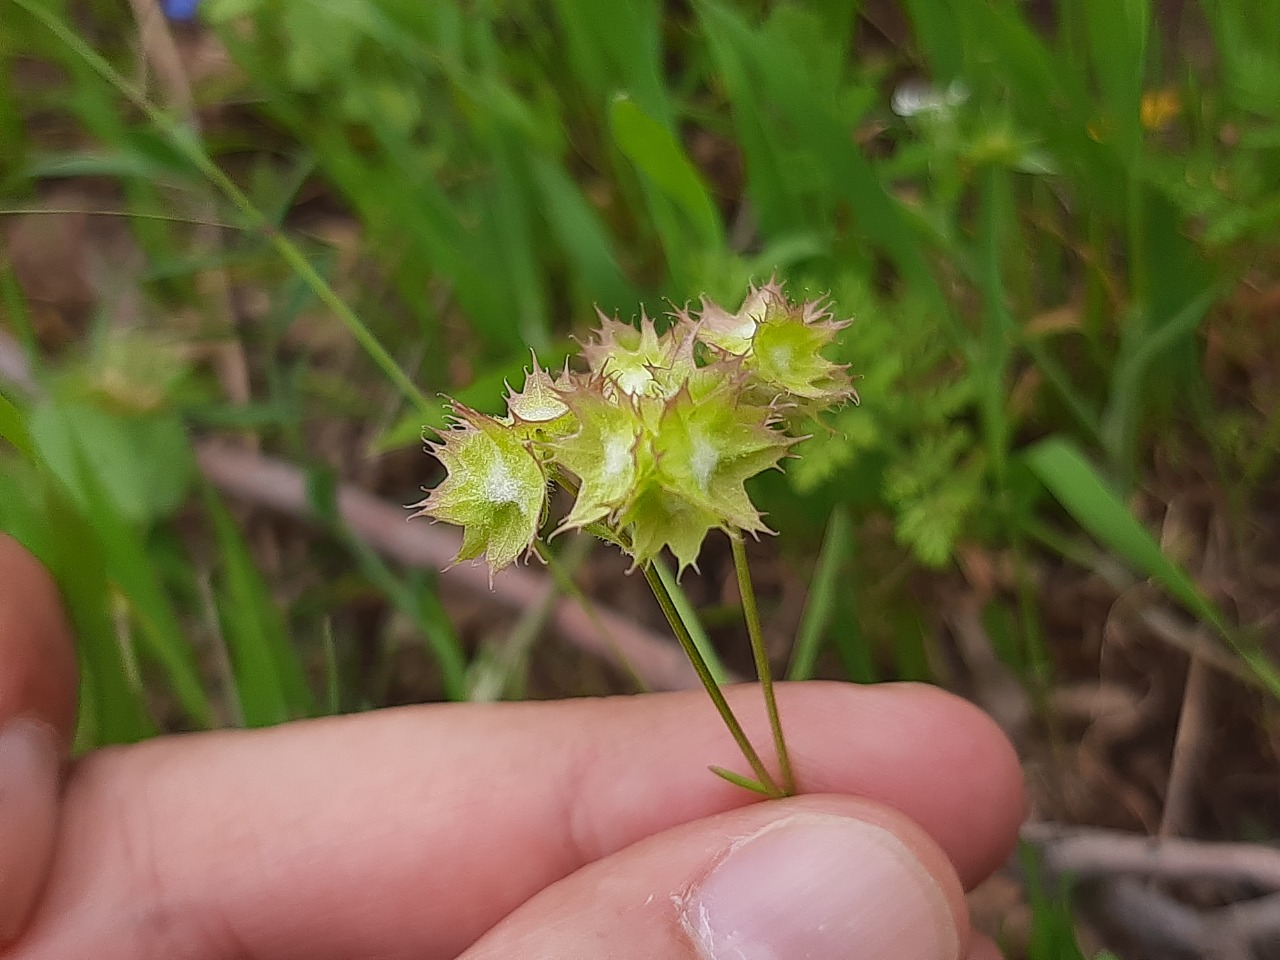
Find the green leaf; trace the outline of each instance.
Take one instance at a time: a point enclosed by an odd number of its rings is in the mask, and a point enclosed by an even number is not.
[[[238,18],[250,16],[256,13],[262,5],[265,0],[203,0],[201,7],[202,14],[205,20],[211,24],[222,24]]]
[[[777,795],[758,781],[716,765],[711,765],[707,768],[714,774],[734,785],[769,798],[773,798]]]
[[[848,553],[851,527],[848,511],[843,508],[836,508],[831,512],[818,558],[812,576],[787,675],[787,680],[804,680],[812,677],[818,654],[834,613],[837,590],[837,579]]]
[[[572,273],[589,303],[597,303],[607,312],[639,299],[619,264],[612,240],[599,216],[582,195],[581,191],[564,170],[544,158],[533,158],[532,173],[542,206],[542,214],[572,267]]]
[[[92,482],[110,502],[112,512],[123,517],[129,524],[150,523],[172,512],[184,500],[194,475],[194,459],[183,427],[176,415],[164,414],[124,418],[85,403],[53,400],[36,405],[27,424],[40,455],[85,510],[90,498],[86,488],[89,473],[79,467],[82,462],[92,473]]]
[[[625,96],[618,96],[610,107],[610,127],[613,138],[626,157],[664,194],[672,200],[685,216],[694,232],[694,246],[707,250],[718,250],[724,245],[719,215],[702,178],[670,131],[643,111],[635,102]]]
[[[467,700],[467,655],[439,598],[438,584],[434,576],[415,571],[407,577],[392,571],[370,547],[348,531],[342,530],[341,534],[365,577],[388,597],[398,610],[413,621],[421,631],[427,646],[439,665],[444,693],[452,701]]]
[[[9,443],[27,459],[32,459],[35,455],[34,442],[28,430],[21,411],[2,393],[0,393],[0,437]]]
[[[1173,595],[1193,611],[1207,610],[1209,603],[1189,576],[1163,553],[1154,539],[1071,442],[1061,438],[1053,437],[1042,441],[1025,452],[1024,457],[1033,472],[1071,515],[1083,528],[1134,568],[1156,579]]]
[[[360,6],[359,0],[345,0],[340,5],[318,0],[289,0],[285,3],[280,23],[287,40],[283,49],[286,68],[292,82],[302,90],[313,91],[330,78],[341,78],[349,73],[361,35],[352,22],[352,18],[344,8]]]
[[[78,450],[76,456],[77,482],[85,499],[85,515],[101,541],[109,580],[119,588],[127,601],[129,610],[138,626],[143,649],[160,664],[180,704],[195,723],[205,728],[215,725],[212,704],[202,682],[195,656],[141,535],[115,508]]]
[[[106,558],[96,532],[58,482],[42,465],[18,465],[0,474],[0,527],[38,557],[56,579],[74,633],[81,674],[81,705],[77,736],[77,748],[139,741],[156,732],[145,708],[145,699],[132,665],[127,663],[112,615],[112,589],[106,575]]]
[[[47,402],[34,411],[30,422],[37,449],[60,485],[92,528],[100,544],[108,580],[119,588],[138,627],[144,650],[160,663],[180,703],[197,725],[212,726],[214,717],[193,653],[139,530],[141,521],[154,518],[181,500],[181,488],[174,478],[190,467],[190,450],[178,424],[174,434],[173,421],[123,421],[84,405]]]
[[[1087,0],[1082,6],[1094,72],[1106,111],[1105,124],[1112,128],[1124,154],[1136,161],[1142,142],[1141,106],[1150,21],[1149,0]]]
[[[1081,527],[1133,568],[1155,580],[1191,612],[1211,626],[1232,645],[1260,682],[1280,698],[1280,671],[1255,647],[1245,644],[1223,615],[1181,567],[1165,555],[1155,540],[1070,441],[1055,436],[1039,442],[1023,454],[1027,465]]]
[[[65,179],[88,177],[138,178],[160,183],[190,180],[193,173],[192,167],[175,152],[131,146],[104,152],[59,153],[55,155],[34,157],[23,171],[23,177],[34,179]],[[154,144],[144,143],[148,148]]]

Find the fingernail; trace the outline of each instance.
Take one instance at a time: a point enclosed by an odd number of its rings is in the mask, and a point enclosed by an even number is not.
[[[957,930],[944,891],[900,839],[881,827],[858,820],[826,815],[803,815],[779,821],[734,845],[683,903],[683,923],[708,960],[848,960],[956,960],[959,948]]]
[[[21,932],[44,881],[51,857],[57,822],[57,801],[60,761],[56,734],[48,724],[31,718],[19,718],[9,721],[0,731],[0,944],[12,941]]]

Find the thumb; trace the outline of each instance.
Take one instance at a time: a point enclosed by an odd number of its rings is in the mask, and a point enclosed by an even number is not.
[[[889,808],[851,797],[810,796],[759,804],[685,825],[647,839],[576,872],[528,901],[465,954],[465,960],[605,956],[618,960],[664,957],[710,960],[775,960],[792,957],[813,960],[956,960],[968,950],[969,928],[960,881],[939,847],[921,828]]]

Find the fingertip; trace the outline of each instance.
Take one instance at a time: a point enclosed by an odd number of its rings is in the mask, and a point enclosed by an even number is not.
[[[58,814],[58,795],[61,777],[62,757],[57,733],[43,721],[30,717],[12,718],[0,728],[0,946],[12,942],[22,931],[45,881],[52,858]]]
[[[799,813],[771,821],[748,837],[733,840],[708,873],[697,881],[681,909],[682,924],[701,953],[715,960],[740,957],[809,957],[818,960],[839,960],[850,955],[869,960],[910,957],[926,960],[951,960],[958,955],[967,922],[958,880],[942,852],[917,829],[884,812],[867,809],[854,816],[823,812]]]
[[[962,698],[937,687],[919,683],[891,683],[872,685],[813,681],[781,686],[785,721],[793,712],[806,728],[822,732],[825,740],[848,737],[847,764],[837,766],[830,761],[835,752],[827,742],[796,759],[804,792],[866,794],[906,812],[950,852],[967,889],[1003,864],[1016,844],[1018,829],[1024,816],[1024,786],[1018,756],[1008,738],[985,712]]]
[[[952,751],[951,762],[961,775],[956,778],[952,803],[986,813],[981,825],[985,835],[981,848],[985,855],[976,859],[965,876],[966,884],[982,879],[1005,863],[1017,844],[1019,829],[1026,815],[1025,783],[1020,760],[1010,739],[992,717],[975,704],[951,692],[925,684],[904,685],[925,704],[922,709],[929,714],[937,737],[945,739]]]

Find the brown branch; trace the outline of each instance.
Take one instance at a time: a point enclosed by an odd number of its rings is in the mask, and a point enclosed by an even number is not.
[[[1260,897],[1235,903],[1219,909],[1215,913],[1224,925],[1230,925],[1243,937],[1253,942],[1263,942],[1274,943],[1280,938],[1280,893],[1274,893]]]
[[[1170,890],[1162,889],[1161,881],[1219,882],[1227,896],[1238,895],[1241,882],[1280,891],[1280,849],[1253,844],[1207,842],[1168,837],[1147,837],[1096,828],[1034,823],[1023,826],[1022,839],[1040,848],[1043,867],[1050,873],[1097,882],[1092,894],[1084,898],[1080,907],[1131,937],[1157,957],[1173,952],[1216,960],[1251,960],[1255,945],[1276,942],[1280,935],[1280,893],[1274,892],[1205,910],[1179,900]]]
[[[1252,883],[1269,890],[1280,890],[1280,849],[1256,844],[1200,841],[1180,838],[1152,838],[1119,831],[1040,822],[1023,825],[1021,837],[1041,850],[1044,866],[1054,874],[1069,874],[1080,879],[1128,875],[1167,879],[1213,879]]]
[[[408,566],[439,570],[442,587],[490,594],[488,570],[476,565],[449,566],[458,549],[461,538],[450,529],[421,522],[408,523],[406,509],[382,501],[354,487],[340,486],[337,496],[338,514],[352,533],[378,551]],[[620,666],[627,664],[654,689],[687,689],[698,685],[694,671],[677,647],[614,611],[597,606],[593,616],[604,628],[604,635],[584,609],[570,598],[559,598],[551,613],[551,626],[572,643]],[[203,442],[197,445],[197,457],[203,473],[216,487],[237,498],[303,519],[313,519],[302,471],[293,465],[264,456]],[[547,592],[547,577],[526,568],[510,567],[493,577],[492,595],[496,603],[521,611],[537,605]]]
[[[1192,652],[1175,737],[1165,798],[1158,834],[1164,838],[1185,833],[1192,821],[1198,777],[1210,746],[1211,685],[1213,674],[1198,653]],[[1198,648],[1206,644],[1202,640]]]
[[[1103,916],[1156,956],[1166,956],[1173,952],[1212,960],[1251,960],[1253,955],[1246,937],[1222,922],[1221,911],[1199,911],[1175,899],[1156,887],[1130,877],[1119,877],[1105,885],[1098,905]]]
[[[1179,900],[1153,883],[1129,877],[1118,877],[1103,885],[1092,906],[1105,920],[1118,927],[1156,956],[1167,956],[1171,951],[1213,960],[1252,960],[1259,955],[1254,948],[1280,943],[1280,894],[1272,894],[1209,909],[1198,909]]]

